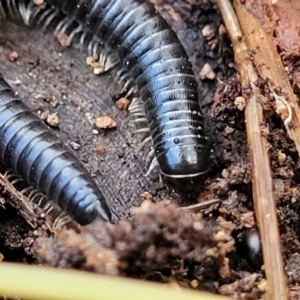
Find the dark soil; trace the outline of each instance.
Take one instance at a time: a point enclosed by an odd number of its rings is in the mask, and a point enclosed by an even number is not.
[[[1,24],[0,39],[0,51],[1,71],[7,80],[34,111],[57,113],[59,124],[55,130],[58,136],[74,150],[74,143],[79,144],[79,149],[74,151],[106,193],[116,220],[124,219],[116,225],[93,224],[86,227],[80,235],[68,229],[57,234],[41,228],[31,228],[15,209],[5,203],[6,194],[0,204],[0,251],[6,261],[26,261],[30,263],[40,262],[55,267],[74,268],[114,275],[118,274],[162,282],[175,282],[181,286],[221,293],[241,299],[260,299],[264,290],[264,277],[260,253],[252,253],[247,243],[250,229],[255,231],[256,225],[252,200],[252,187],[243,114],[234,100],[241,95],[241,87],[235,73],[232,50],[220,16],[210,1],[192,0],[179,1],[167,0],[153,0],[177,33],[192,60],[199,83],[200,99],[206,115],[207,129],[214,151],[214,164],[211,174],[198,198],[198,203],[217,198],[220,202],[207,208],[200,214],[185,213],[172,204],[164,202],[157,204],[151,203],[169,199],[178,205],[187,204],[186,199],[175,194],[159,182],[157,174],[147,177],[143,176],[145,169],[145,158],[149,150],[138,150],[142,137],[133,133],[133,128],[129,126],[129,114],[116,108],[113,100],[120,88],[115,78],[115,70],[96,77],[85,63],[86,53],[74,47],[65,48],[59,44],[51,32],[47,33],[8,22]],[[282,241],[287,273],[291,289],[295,289],[300,280],[298,266],[300,208],[298,203],[300,184],[299,159],[294,145],[288,138],[279,118],[271,116],[266,125],[268,136]],[[117,121],[117,128],[93,134],[95,118],[106,114]],[[20,54],[16,62],[11,62],[8,58],[12,50]],[[101,259],[95,261],[95,252],[104,253]],[[144,202],[132,218],[131,208],[140,206]],[[210,72],[204,72],[204,65]],[[47,238],[54,235],[54,239]]]

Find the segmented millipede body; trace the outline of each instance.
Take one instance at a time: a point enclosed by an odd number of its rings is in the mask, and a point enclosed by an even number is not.
[[[141,98],[150,132],[156,158],[166,182],[177,189],[193,189],[198,184],[197,180],[207,173],[210,167],[210,150],[204,134],[203,119],[199,103],[196,79],[186,53],[175,34],[165,20],[155,9],[153,5],[142,0],[46,0],[47,3],[66,14],[72,20],[76,21],[100,40],[104,42],[105,46],[115,52],[117,56],[122,69],[126,70],[128,76],[134,80]]]
[[[42,122],[40,118],[27,107],[16,95],[0,74],[0,160],[4,163],[7,168],[12,169],[15,174],[19,175],[30,184],[42,192],[50,199],[54,201],[79,223],[83,225],[91,222],[97,218],[107,221],[111,219],[110,212],[106,204],[104,197],[87,171],[80,162],[58,139]]]

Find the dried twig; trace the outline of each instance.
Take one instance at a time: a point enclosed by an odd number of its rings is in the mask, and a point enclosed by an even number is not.
[[[5,193],[9,196],[4,200],[16,209],[19,213],[32,228],[36,228],[44,225],[45,229],[55,233],[62,229],[65,225],[66,226],[73,229],[78,232],[80,232],[80,226],[74,221],[69,218],[71,217],[65,217],[65,213],[56,216],[49,214],[45,214],[45,212],[29,199],[24,194],[17,190],[15,186],[6,178],[7,177],[0,172],[0,187],[2,187],[4,193]]]
[[[182,209],[189,212],[193,212],[200,211],[210,206],[211,205],[218,203],[222,202],[221,201],[220,199],[210,199],[212,200],[203,201],[205,202],[197,203],[192,205],[181,207],[181,209]]]
[[[36,228],[38,223],[38,219],[42,219],[46,217],[43,215],[38,216],[33,205],[29,201],[26,196],[25,196],[17,190],[16,189],[3,174],[0,173],[0,186],[1,186],[3,190],[8,196],[6,200],[9,204],[18,210],[18,211],[27,222],[28,224],[34,228]]]
[[[261,126],[264,120],[262,104],[268,101],[254,84],[258,77],[252,62],[249,58],[249,49],[245,41],[236,16],[229,0],[215,0],[222,15],[235,52],[235,58],[242,84],[242,86],[251,86],[251,93],[243,95],[247,101],[245,112],[247,134],[249,146],[249,153],[251,161],[253,188],[253,197],[255,206],[255,210],[261,236],[266,275],[268,286],[266,293],[266,299],[271,300],[288,300],[288,295],[284,272],[277,219],[276,210],[276,203],[273,191],[273,185],[270,164],[267,149],[267,141],[265,136],[261,132]]]

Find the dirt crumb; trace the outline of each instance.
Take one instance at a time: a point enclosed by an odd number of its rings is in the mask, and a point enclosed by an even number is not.
[[[218,290],[221,295],[232,297],[238,299],[249,300],[253,300],[262,299],[260,298],[263,294],[265,292],[261,290],[262,285],[261,282],[266,280],[262,278],[261,274],[255,273],[251,274],[249,274],[245,276],[241,279],[234,282],[230,284],[225,284],[221,286],[220,286]]]
[[[98,154],[104,156],[105,155],[107,151],[105,147],[102,145],[97,145],[96,150]]]

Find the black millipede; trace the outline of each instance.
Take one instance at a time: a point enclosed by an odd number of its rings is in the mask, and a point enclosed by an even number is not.
[[[14,173],[19,175],[31,185],[39,190],[65,210],[79,223],[83,225],[92,222],[96,217],[109,222],[111,218],[109,210],[102,194],[87,171],[69,149],[63,146],[56,136],[42,122],[39,116],[32,112],[16,95],[0,74],[0,158],[7,168],[12,169]]]
[[[141,0],[45,0],[48,6],[38,19],[47,25],[52,22],[59,11],[67,16],[57,26],[62,33],[68,30],[69,35],[83,31],[80,42],[89,34],[93,38],[89,45],[90,51],[97,52],[97,44],[105,44],[104,56],[109,56],[107,70],[117,60],[121,70],[126,74],[124,78],[131,79],[137,88],[140,102],[134,104],[132,110],[145,115],[156,159],[166,183],[178,191],[193,190],[207,174],[210,168],[210,150],[204,132],[203,118],[198,97],[197,84],[192,66],[183,47],[177,37],[163,17],[157,12],[152,4]],[[0,155],[5,164],[31,184],[56,202],[82,223],[89,223],[99,211],[102,218],[108,220],[110,215],[102,195],[86,171],[75,157],[59,143],[57,139],[23,103],[17,99],[9,86],[1,78],[0,145]],[[16,12],[30,19],[24,12],[29,6],[35,16],[44,9],[34,7],[30,0],[7,0],[0,3],[0,14],[13,16]],[[28,142],[28,137],[32,138],[32,142]]]
[[[69,19],[76,21],[88,31],[105,44],[106,52],[114,52],[120,66],[135,83],[142,101],[143,109],[152,140],[154,153],[162,174],[167,183],[178,190],[194,189],[199,184],[199,180],[207,174],[210,168],[210,149],[204,134],[203,118],[199,103],[196,81],[191,64],[183,47],[177,37],[163,17],[157,12],[152,4],[141,0],[68,0],[64,1],[54,0],[47,0],[47,3],[65,13]]]

